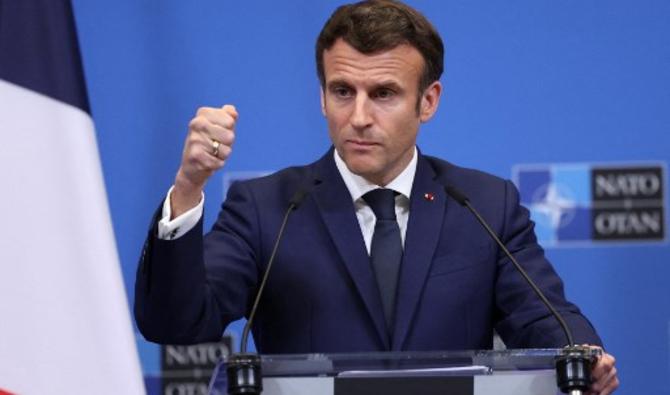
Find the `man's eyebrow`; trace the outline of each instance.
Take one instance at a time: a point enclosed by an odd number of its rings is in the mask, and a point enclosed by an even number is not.
[[[386,88],[401,91],[403,88],[397,81],[393,80],[383,80],[383,81],[375,83],[371,85],[370,90],[375,90],[383,88]],[[336,79],[331,81],[327,82],[327,88],[331,89],[337,87],[351,87],[352,85],[345,80],[341,79]]]
[[[378,83],[374,84],[373,87],[374,89],[385,88],[389,88],[395,90],[401,90],[403,89],[401,85],[397,82],[393,80],[388,80]]]
[[[327,83],[327,87],[330,88],[337,87],[341,87],[345,86],[346,87],[351,86],[351,84],[341,79],[337,79],[330,81]]]

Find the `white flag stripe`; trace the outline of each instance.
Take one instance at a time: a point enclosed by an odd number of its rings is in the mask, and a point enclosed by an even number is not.
[[[144,389],[107,203],[93,125],[89,115],[77,108],[7,82],[0,80],[0,117],[4,140],[0,148],[0,186],[0,207],[4,208],[0,221],[2,246],[0,255],[0,388],[21,394],[141,394]]]

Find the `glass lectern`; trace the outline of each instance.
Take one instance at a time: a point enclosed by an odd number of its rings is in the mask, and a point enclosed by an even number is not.
[[[314,354],[262,355],[263,395],[410,395],[414,394],[429,395],[551,395],[560,394],[556,383],[555,360],[561,353],[561,349],[523,349],[525,350],[422,352],[360,353],[350,354]],[[227,395],[225,359],[215,368],[210,384],[210,394]],[[594,358],[601,354],[599,349],[590,350]]]

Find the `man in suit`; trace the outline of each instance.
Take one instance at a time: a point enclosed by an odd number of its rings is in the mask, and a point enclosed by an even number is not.
[[[190,123],[181,166],[147,239],[137,275],[135,312],[139,328],[148,340],[166,343],[189,343],[217,340],[230,322],[248,314],[287,206],[297,193],[305,195],[290,218],[253,327],[257,348],[266,353],[473,349],[491,348],[494,327],[511,347],[560,347],[567,343],[557,323],[469,212],[446,195],[444,186],[454,186],[466,194],[568,322],[578,342],[601,346],[598,335],[578,308],[564,298],[562,283],[537,244],[527,210],[520,206],[517,191],[511,183],[477,171],[460,168],[442,160],[424,155],[415,147],[420,124],[429,121],[437,109],[442,91],[443,47],[441,38],[424,16],[402,3],[380,0],[340,7],[326,23],[317,41],[317,69],[321,84],[321,104],[334,148],[313,164],[286,169],[267,177],[233,184],[215,225],[204,239],[202,235],[202,192],[207,179],[230,158],[238,113],[233,106],[200,109]],[[605,353],[593,370],[595,392],[609,393],[619,386],[613,358]]]

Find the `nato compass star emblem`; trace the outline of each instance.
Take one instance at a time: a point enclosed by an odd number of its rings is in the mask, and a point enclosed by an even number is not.
[[[573,219],[575,211],[576,205],[568,188],[551,182],[536,190],[531,204],[529,208],[536,216],[540,220],[547,223],[551,228],[556,229],[566,225]]]
[[[514,179],[520,193],[521,202],[530,212],[531,218],[535,223],[535,232],[541,245],[548,247],[556,246],[560,243],[591,241],[591,225],[590,206],[591,202],[590,183],[590,170],[587,166],[575,165],[550,165],[546,166],[528,165],[515,167]]]

